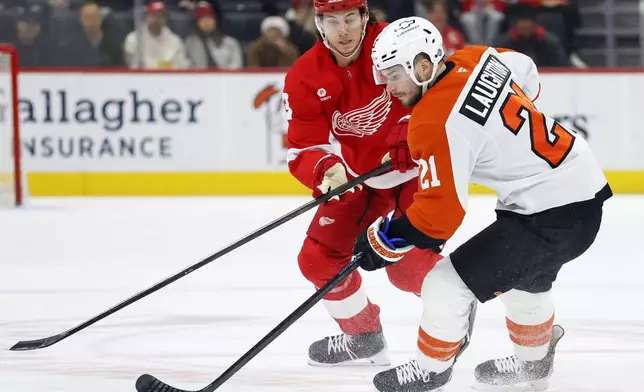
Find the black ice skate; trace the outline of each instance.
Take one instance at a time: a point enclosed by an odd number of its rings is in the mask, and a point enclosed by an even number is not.
[[[416,360],[412,360],[404,364],[380,373],[375,376],[373,381],[377,390],[381,392],[439,392],[443,386],[451,380],[452,372],[455,363],[469,345],[471,340],[472,333],[477,310],[477,301],[472,301],[470,312],[468,319],[469,323],[468,331],[464,339],[451,367],[440,373],[429,372],[421,368]]]
[[[446,370],[440,373],[429,372],[421,368],[416,360],[412,360],[404,364],[377,374],[374,378],[373,382],[377,390],[381,392],[429,392],[440,391],[442,387],[450,381],[452,374],[453,365]]]
[[[327,337],[312,344],[309,349],[309,364],[315,366],[385,366],[391,364],[386,354],[387,345],[381,328],[378,332],[353,335],[342,334],[334,336]]]
[[[523,361],[513,356],[487,361],[477,366],[475,370],[475,377],[476,381],[473,387],[475,391],[488,392],[534,392],[545,391],[549,385],[549,379],[553,373],[555,349],[557,344],[564,334],[563,328],[558,325],[554,325],[552,339],[548,353],[544,359],[533,361]]]

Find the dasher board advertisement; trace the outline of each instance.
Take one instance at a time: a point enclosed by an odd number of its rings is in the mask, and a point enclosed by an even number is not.
[[[283,110],[282,89],[285,72],[235,72],[231,73],[209,72],[112,72],[25,72],[20,75],[20,114],[24,168],[28,171],[29,193],[33,195],[167,195],[256,194],[303,194],[309,192],[289,175],[286,164],[286,132],[288,124]],[[588,140],[616,192],[644,193],[644,154],[639,153],[644,142],[639,115],[644,97],[644,73],[571,72],[567,73],[542,73],[540,98],[535,102],[539,109]],[[484,191],[475,187],[474,192]]]

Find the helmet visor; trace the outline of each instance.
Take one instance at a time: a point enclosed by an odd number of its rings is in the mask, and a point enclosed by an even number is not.
[[[362,28],[363,17],[357,12],[345,13],[320,13],[316,14],[316,24],[318,28],[323,35],[339,35],[346,34],[351,31]]]
[[[379,85],[388,84],[393,84],[403,82],[411,79],[407,73],[402,65],[397,65],[381,70],[377,70],[374,65],[373,70],[375,83]]]

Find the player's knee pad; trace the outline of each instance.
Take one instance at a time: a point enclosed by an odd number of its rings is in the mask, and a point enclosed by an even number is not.
[[[405,255],[403,259],[385,269],[391,283],[400,290],[420,295],[422,285],[426,275],[436,264],[443,257],[433,252],[419,249],[414,249]]]
[[[300,270],[305,278],[319,288],[324,285],[339,273],[341,269],[349,263],[351,257],[338,257],[334,255],[335,252],[327,247],[307,237],[298,256],[298,263]],[[348,297],[358,291],[361,285],[362,280],[360,274],[355,270],[351,275],[324,297],[328,300],[340,300]]]
[[[428,334],[437,339],[452,342],[458,341],[466,335],[469,324],[469,318],[472,307],[472,303],[476,298],[459,276],[448,257],[438,262],[434,268],[427,274],[422,285],[421,296],[424,311],[420,327]]]

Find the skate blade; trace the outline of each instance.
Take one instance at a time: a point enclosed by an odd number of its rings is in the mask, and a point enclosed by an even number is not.
[[[484,384],[477,382],[472,386],[472,389],[478,392],[542,392],[547,390],[549,386],[549,378],[544,379],[527,382],[524,382],[512,385],[500,386],[494,385]]]
[[[381,366],[388,366],[392,364],[385,352],[382,352],[368,358],[352,360],[336,363],[323,363],[314,361],[309,359],[308,363],[310,366],[321,367],[358,367]]]
[[[446,392],[446,385],[442,385],[444,386],[440,386],[435,389],[427,390],[423,390],[423,392]],[[378,387],[374,386],[374,390],[380,392],[389,392],[392,390],[378,389]],[[399,391],[397,388],[395,391]],[[413,390],[416,391],[418,390]]]

